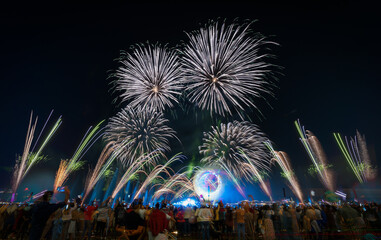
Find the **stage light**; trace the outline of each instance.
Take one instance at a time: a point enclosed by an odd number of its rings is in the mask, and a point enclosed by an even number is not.
[[[194,187],[196,192],[199,196],[202,195],[205,200],[208,201],[214,200],[218,198],[220,196],[222,188],[222,183],[220,175],[214,170],[206,170],[204,171],[200,171],[196,176],[194,183]]]

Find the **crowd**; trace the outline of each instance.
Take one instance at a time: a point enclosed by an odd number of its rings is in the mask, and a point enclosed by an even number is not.
[[[152,239],[156,240],[165,239],[260,239],[268,240],[277,239],[306,239],[310,240],[331,239],[376,239],[381,225],[381,205],[370,203],[363,205],[355,203],[345,203],[341,205],[331,204],[313,204],[295,206],[294,204],[277,204],[258,206],[245,202],[235,206],[227,206],[220,202],[213,206],[203,203],[198,207],[194,206],[176,207],[165,202],[158,203],[153,207],[143,206],[141,201],[128,205],[123,202],[116,201],[113,206],[110,198],[101,203],[94,201],[89,205],[82,204],[80,198],[68,203],[70,192],[65,188],[65,200],[60,203],[50,203],[53,192],[47,192],[37,201],[32,204],[3,204],[0,208],[0,239],[29,239],[33,240],[42,239],[63,240],[86,239]]]

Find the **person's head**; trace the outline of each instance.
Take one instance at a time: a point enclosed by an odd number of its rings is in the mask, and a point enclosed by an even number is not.
[[[159,209],[160,208],[160,204],[158,203],[156,203],[155,206],[156,209]]]
[[[46,191],[43,196],[42,199],[44,202],[50,202],[51,199],[53,195],[53,192],[51,191]]]

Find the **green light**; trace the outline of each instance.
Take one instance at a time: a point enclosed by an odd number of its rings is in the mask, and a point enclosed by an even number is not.
[[[339,133],[333,133],[333,134],[338,145],[345,158],[346,159],[355,175],[358,179],[360,183],[363,183],[363,179],[361,177],[358,169],[354,161],[351,157],[348,150],[345,145]]]
[[[43,150],[52,137],[56,131],[60,126],[62,122],[61,116],[52,128],[42,144],[38,150],[29,161],[29,163],[23,175],[24,178],[33,165],[35,165],[40,159],[40,155]]]

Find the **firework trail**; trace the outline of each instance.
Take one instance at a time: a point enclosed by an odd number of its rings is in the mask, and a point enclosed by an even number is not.
[[[56,174],[54,185],[54,191],[57,192],[57,188],[63,186],[71,173],[79,169],[83,166],[84,162],[81,160],[94,143],[102,136],[100,126],[105,120],[100,121],[93,129],[92,125],[87,131],[81,141],[74,154],[71,159],[67,160],[61,160],[59,168]]]
[[[269,197],[270,201],[272,201],[271,190],[271,189],[268,182],[266,183],[257,168],[253,163],[242,150],[241,153],[242,155],[247,161],[242,164],[242,168],[244,169],[245,175],[249,176],[253,176],[257,179],[260,184],[260,186],[264,193]],[[247,199],[246,195],[245,198],[246,199]]]
[[[52,110],[49,115],[49,116],[44,125],[31,151],[30,147],[33,141],[34,136],[38,118],[37,116],[33,124],[32,125],[33,113],[31,111],[30,119],[27,132],[25,145],[24,146],[24,150],[21,158],[17,159],[16,158],[16,162],[12,178],[12,192],[13,192],[11,201],[13,202],[18,188],[21,182],[27,174],[32,167],[44,158],[43,156],[40,156],[42,151],[50,140],[61,124],[62,122],[61,115],[58,119],[54,125],[35,154],[33,151],[37,144],[46,126],[46,125],[50,118],[54,110]]]
[[[245,193],[241,186],[240,182],[237,178],[237,175],[234,174],[224,162],[220,162],[222,163],[219,163],[218,167],[222,169],[233,182],[235,187],[240,194],[245,200],[247,198]],[[240,163],[242,169],[242,167],[245,163],[243,162]],[[250,177],[250,181],[252,178],[253,177]],[[247,170],[247,168],[243,168],[246,170]],[[247,172],[242,172],[245,173]]]
[[[106,154],[101,154],[101,155],[97,163],[96,168],[94,171],[90,170],[89,173],[88,177],[86,181],[85,189],[88,189],[84,192],[88,192],[87,195],[92,189],[94,185],[99,181],[101,177],[106,176],[108,171],[109,171],[109,168],[116,158],[122,153],[124,148],[127,147],[129,142],[123,142],[115,147],[113,142],[111,142],[106,145],[107,149],[108,148],[107,152],[104,153]],[[107,161],[105,161],[107,157],[108,157]],[[111,150],[111,154],[110,156],[110,152]]]
[[[151,152],[157,149],[163,149],[167,151],[170,151],[169,142],[169,138],[176,138],[174,130],[167,125],[168,120],[163,117],[163,113],[152,111],[144,111],[127,107],[121,111],[115,116],[110,119],[105,132],[104,139],[108,142],[112,142],[116,148],[117,146],[128,142],[128,144],[119,155],[118,157],[124,165],[129,165],[142,154]]]
[[[187,170],[186,172],[180,173],[175,174],[169,178],[162,184],[158,184],[155,186],[159,186],[159,189],[155,191],[154,195],[152,197],[152,201],[155,201],[163,195],[171,195],[173,196],[172,201],[176,199],[181,198],[188,194],[189,197],[194,196],[200,199],[200,197],[196,192],[194,186],[194,176],[190,178],[188,178],[189,173]]]
[[[190,100],[201,108],[223,116],[232,115],[236,111],[243,119],[242,112],[245,106],[249,107],[253,107],[258,110],[253,98],[263,98],[264,95],[273,95],[271,91],[273,84],[269,79],[273,65],[264,61],[271,55],[262,53],[267,46],[274,43],[266,40],[266,38],[257,33],[253,34],[250,30],[252,23],[242,24],[235,23],[227,26],[226,23],[210,22],[210,24],[198,30],[188,34],[189,42],[182,51],[182,60],[183,80]]]
[[[359,131],[357,129],[356,131],[356,135],[357,139],[356,139],[358,143],[357,152],[361,156],[358,158],[361,158],[364,164],[364,169],[365,177],[367,180],[368,181],[374,180],[377,176],[377,171],[376,169],[372,167],[372,163],[370,158],[366,142],[365,135],[361,135]]]
[[[115,149],[112,146],[112,142],[109,142],[103,149],[99,157],[96,165],[94,169],[94,170],[89,169],[89,173],[87,178],[86,181],[84,193],[83,200],[84,201],[100,179],[104,174],[108,167],[116,157],[116,154],[113,154]],[[106,168],[103,166],[107,166]]]
[[[289,186],[290,188],[297,197],[302,204],[303,202],[303,194],[302,194],[298,180],[292,168],[291,163],[287,154],[287,153],[280,151],[275,151],[270,141],[268,141],[264,144],[268,147],[271,152],[273,156],[273,160],[278,163],[282,170],[285,176],[289,182]]]
[[[145,180],[141,185],[139,189],[135,194],[133,198],[133,200],[134,200],[139,197],[142,192],[144,192],[148,185],[153,183],[154,181],[158,179],[162,181],[164,181],[172,176],[174,172],[169,166],[171,164],[176,161],[182,161],[180,160],[184,158],[184,156],[177,154],[166,162],[164,165],[157,165],[151,170],[149,174],[143,171],[142,171],[146,176]],[[164,174],[164,178],[162,175],[159,174]]]
[[[265,136],[256,125],[248,122],[242,122],[234,121],[227,124],[221,123],[219,127],[212,127],[212,131],[204,134],[203,143],[199,148],[200,153],[204,156],[201,161],[212,167],[220,167],[228,173],[231,172],[230,176],[235,176],[235,178],[245,178],[249,183],[253,181],[252,177],[246,171],[247,169],[242,168],[242,164],[249,162],[252,165],[261,171],[270,171],[270,156],[263,142],[267,140]]]
[[[157,157],[163,155],[162,151],[158,150],[156,150],[152,152],[147,154],[143,154],[133,162],[130,163],[124,174],[118,183],[112,194],[112,198],[116,198],[115,197],[118,193],[125,185],[125,184],[135,176],[141,172],[145,166],[146,165],[155,165]]]
[[[348,139],[345,135],[345,143],[339,133],[334,133],[335,139],[343,154],[360,183],[367,182],[374,179],[376,176],[376,170],[372,167],[368,151],[366,144],[365,137],[360,134],[359,131],[356,131],[356,135],[348,140]]]
[[[177,98],[181,93],[182,88],[180,65],[177,57],[174,51],[169,50],[168,48],[157,45],[154,46],[150,45],[146,46],[138,46],[133,50],[132,54],[127,53],[123,55],[120,61],[121,65],[114,76],[118,79],[114,83],[117,91],[122,91],[121,97],[123,102],[129,102],[129,106],[135,108],[139,107],[141,109],[149,112],[154,111],[160,111],[164,110],[166,106],[173,107],[173,102],[178,102]]]
[[[314,165],[318,173],[319,178],[325,187],[329,190],[333,192],[335,191],[334,183],[332,179],[332,172],[328,170],[328,167],[325,153],[319,141],[315,135],[311,132],[307,130],[301,125],[299,119],[294,122],[300,137],[300,140],[305,148],[307,153]]]

